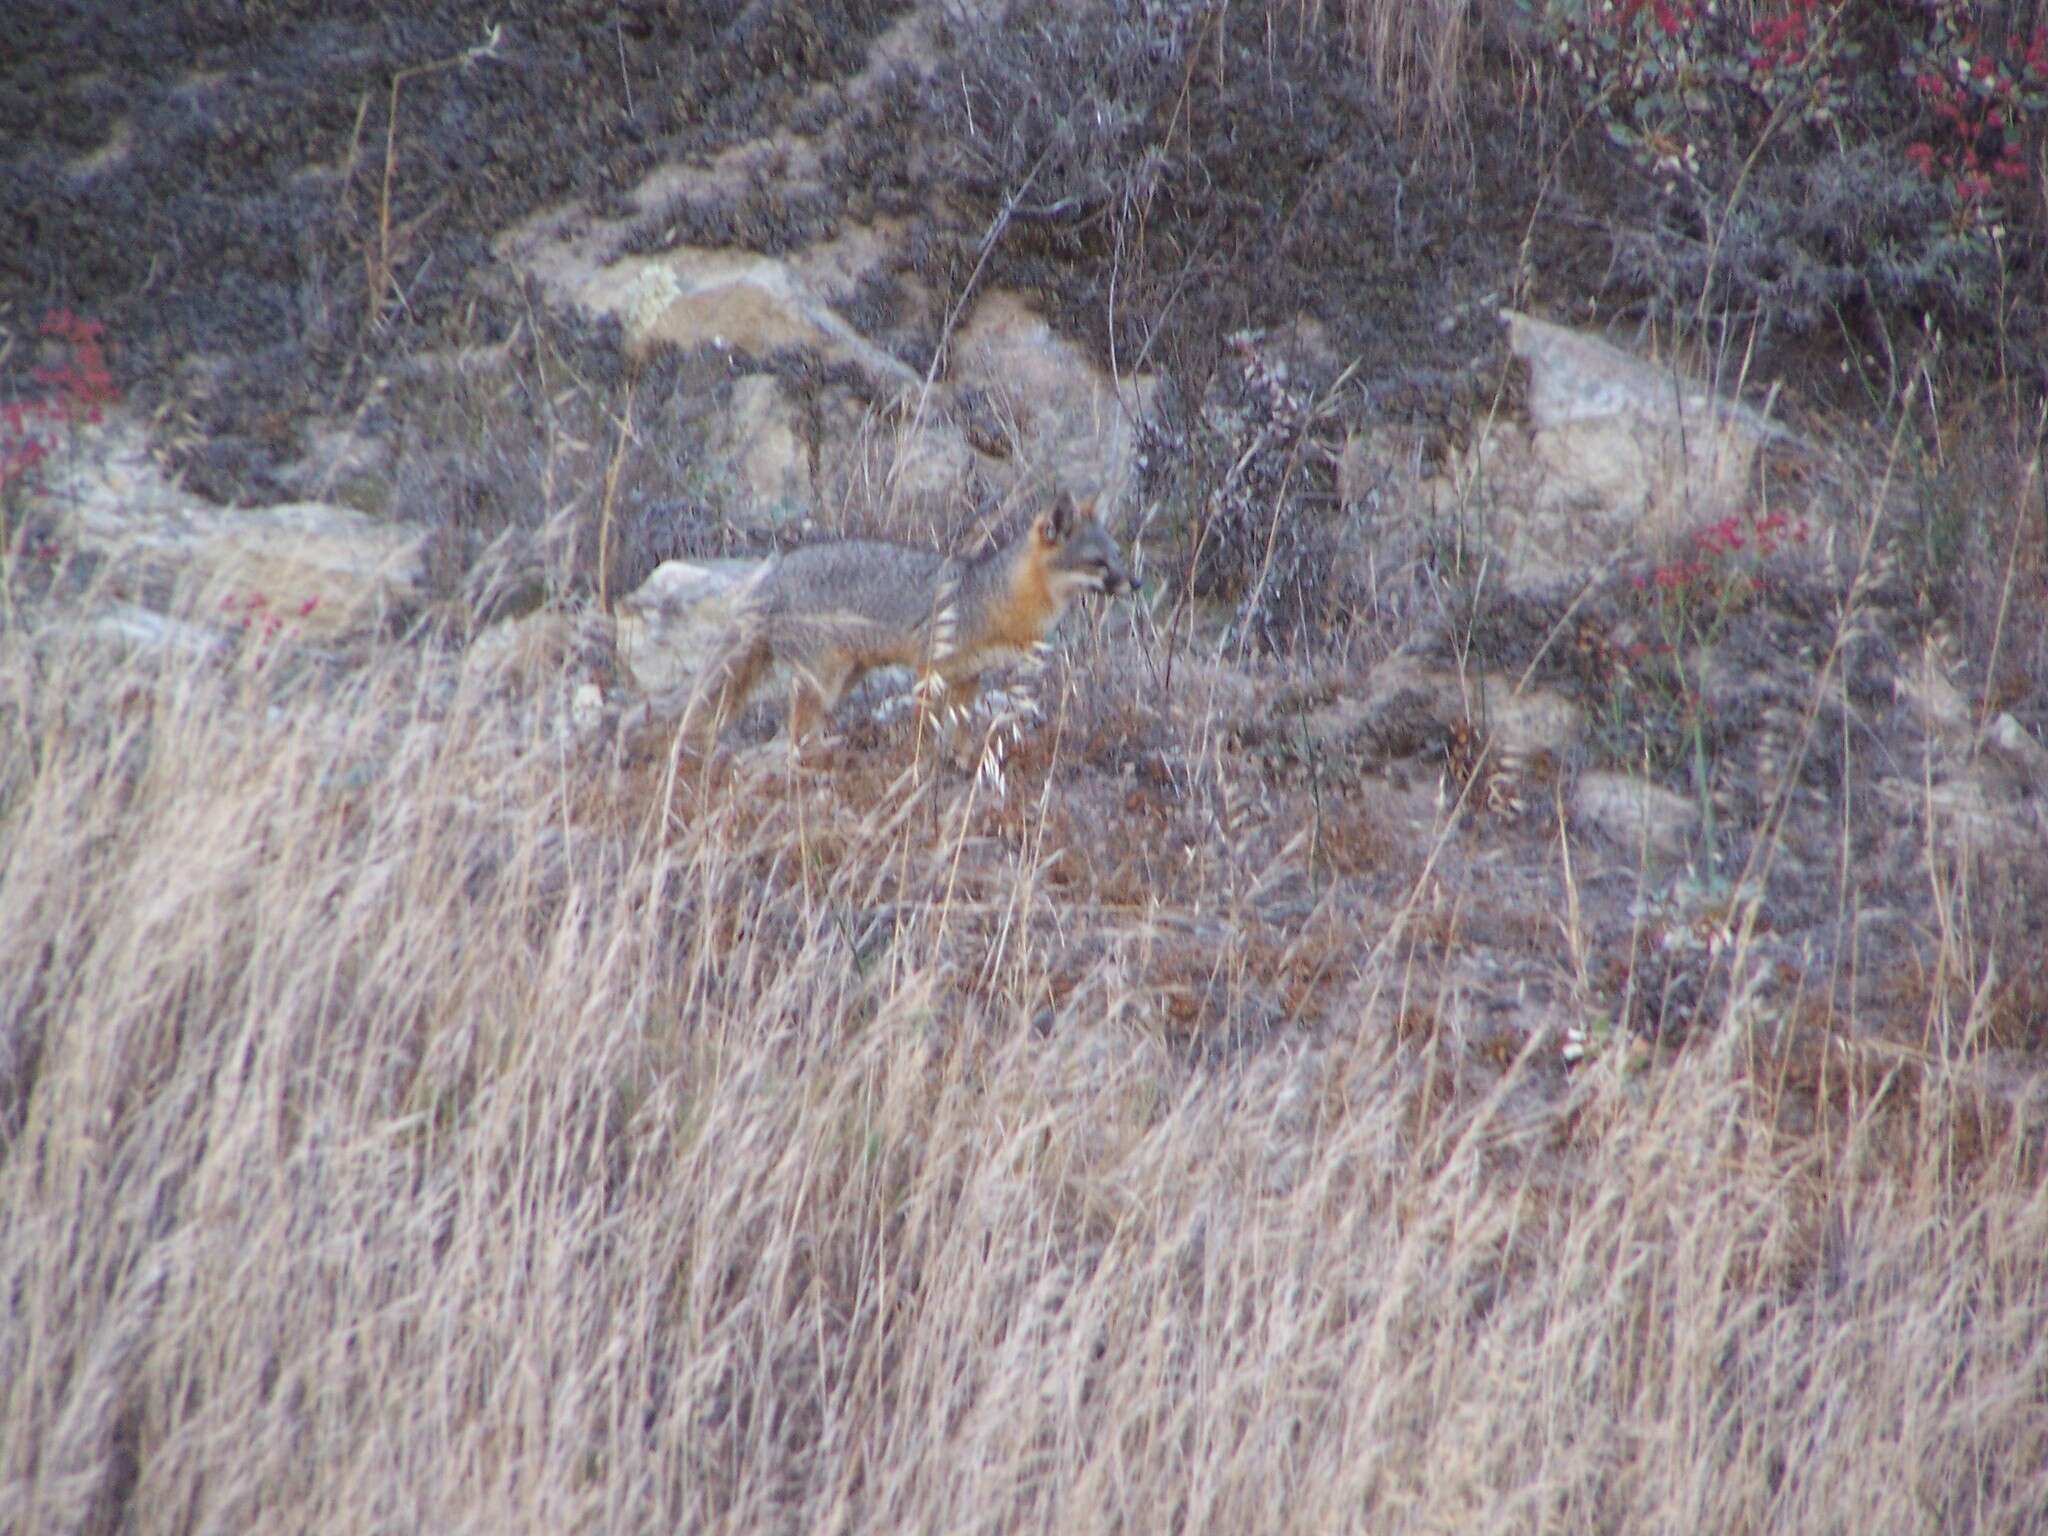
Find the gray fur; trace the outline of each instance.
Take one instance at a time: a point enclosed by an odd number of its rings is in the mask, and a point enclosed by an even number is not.
[[[926,692],[954,689],[953,708],[965,718],[983,670],[1029,652],[1077,595],[1091,591],[1114,596],[1133,589],[1113,539],[1063,497],[1020,538],[981,559],[963,560],[879,540],[846,540],[798,548],[769,563],[740,601],[732,636],[704,675],[704,690],[686,715],[684,731],[707,751],[725,720],[738,709],[776,660],[789,664],[800,682],[790,722],[792,735],[802,737],[861,674],[876,666],[903,665],[916,671]],[[1018,577],[1029,570],[1042,573],[1046,582],[1037,603],[1013,601]]]

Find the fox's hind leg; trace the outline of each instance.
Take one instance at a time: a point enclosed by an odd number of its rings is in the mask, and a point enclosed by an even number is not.
[[[769,646],[761,639],[732,646],[710,665],[684,716],[682,728],[683,740],[701,755],[709,756],[728,721],[743,707],[772,659]]]
[[[800,747],[813,733],[820,722],[827,718],[854,677],[856,670],[850,662],[836,657],[827,657],[797,669],[787,731],[792,742]]]

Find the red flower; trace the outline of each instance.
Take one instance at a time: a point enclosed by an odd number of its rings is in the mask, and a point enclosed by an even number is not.
[[[1682,562],[1657,568],[1653,576],[1655,587],[1661,591],[1673,591],[1681,589],[1688,585],[1695,575],[1697,568],[1689,563]]]
[[[1696,531],[1693,537],[1697,546],[1710,554],[1718,555],[1738,551],[1744,546],[1745,540],[1738,517],[1731,515],[1708,527]]]

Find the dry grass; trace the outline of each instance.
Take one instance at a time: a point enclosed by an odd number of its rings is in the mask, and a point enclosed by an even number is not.
[[[1343,860],[1253,821],[1219,756],[1174,785],[1137,849],[1118,845],[1115,795],[1078,807],[1091,732],[996,804],[958,776],[912,788],[868,754],[835,779],[758,770],[710,793],[564,747],[531,699],[499,699],[436,653],[394,648],[352,672],[128,658],[19,609],[0,658],[0,1373],[0,1527],[20,1533],[91,1530],[2023,1530],[2048,1506],[2048,1216],[2030,1124],[1988,1123],[1968,1053],[1921,1055],[1907,1096],[1882,1069],[1807,1086],[1795,1061],[1830,1052],[1825,1026],[1766,1019],[1745,986],[1711,1042],[1645,1074],[1607,1058],[1568,1077],[1548,1033],[1480,1038],[1437,951],[1459,947],[1399,829],[1362,819]],[[1180,749],[1214,734],[1191,704]]]
[[[1467,84],[1467,54],[1475,27],[1484,19],[1472,0],[1298,0],[1294,6],[1305,23],[1331,28],[1365,68],[1375,89],[1385,93],[1397,115],[1441,128],[1452,122],[1462,104]]]

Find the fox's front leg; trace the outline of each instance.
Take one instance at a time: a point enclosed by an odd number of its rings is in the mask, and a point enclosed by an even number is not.
[[[979,744],[975,721],[975,709],[980,693],[980,682],[976,676],[943,680],[928,698],[927,707],[937,723],[943,723],[947,739],[956,762],[968,768],[974,767]]]

